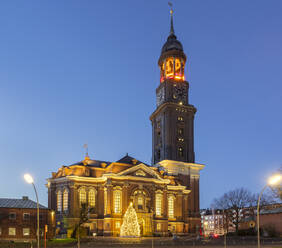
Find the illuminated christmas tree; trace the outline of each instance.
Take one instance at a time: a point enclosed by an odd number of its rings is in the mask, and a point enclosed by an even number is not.
[[[131,202],[123,218],[123,223],[121,227],[120,237],[139,237],[140,235],[140,228],[139,226],[136,212],[132,205],[132,203]]]

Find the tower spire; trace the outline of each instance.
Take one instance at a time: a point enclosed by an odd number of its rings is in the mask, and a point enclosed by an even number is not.
[[[172,6],[173,6],[171,2],[168,2],[168,4],[170,7],[170,16],[171,20],[170,31],[170,35],[175,35],[174,31],[173,20],[173,11]]]
[[[85,153],[85,158],[89,158],[88,151],[88,144],[84,144],[83,146],[85,149],[86,155]]]

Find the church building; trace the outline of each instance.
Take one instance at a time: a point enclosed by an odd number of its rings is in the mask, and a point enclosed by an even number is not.
[[[83,160],[74,164],[63,166],[48,179],[48,200],[49,208],[55,210],[56,214],[57,230],[67,230],[66,223],[76,223],[79,218],[81,206],[85,203],[90,208],[88,221],[83,225],[88,227],[91,234],[109,236],[121,236],[126,211],[133,206],[137,217],[136,227],[140,232],[140,236],[167,236],[173,233],[184,235],[198,233],[201,223],[199,208],[199,172],[204,168],[203,164],[195,163],[194,142],[194,117],[197,109],[189,103],[189,84],[185,78],[185,68],[186,58],[182,44],[178,41],[174,31],[172,9],[171,18],[170,34],[162,48],[158,63],[160,70],[160,82],[156,90],[157,107],[150,117],[152,125],[152,165],[147,164],[127,155],[115,162],[95,160],[90,158],[87,153]]]

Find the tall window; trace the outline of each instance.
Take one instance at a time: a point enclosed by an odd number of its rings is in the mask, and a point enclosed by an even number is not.
[[[144,201],[142,196],[138,196],[137,201],[138,209],[143,209],[143,205]]]
[[[171,194],[168,198],[168,217],[170,218],[174,218],[174,198]]]
[[[57,211],[60,212],[62,211],[62,193],[60,189],[57,193]]]
[[[85,203],[86,203],[86,190],[83,188],[81,188],[79,192],[79,200],[80,206]]]
[[[157,192],[155,200],[156,202],[155,201],[156,209],[156,214],[157,216],[161,216],[162,212],[162,196],[163,198],[162,194],[158,193]]]
[[[180,157],[183,157],[184,156],[184,152],[182,147],[179,147],[178,149],[178,153]]]
[[[120,190],[115,190],[114,193],[114,213],[121,213],[121,195],[122,191]]]
[[[88,198],[90,208],[91,207],[95,207],[95,190],[94,189],[90,189],[89,193],[88,194]]]
[[[66,189],[64,189],[63,196],[63,211],[67,211],[68,209],[68,190]]]

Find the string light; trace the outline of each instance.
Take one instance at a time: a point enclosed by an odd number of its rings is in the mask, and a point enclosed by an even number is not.
[[[138,222],[137,215],[135,210],[133,207],[132,202],[131,202],[123,218],[123,223],[121,227],[120,237],[139,237],[140,235],[140,228]]]

